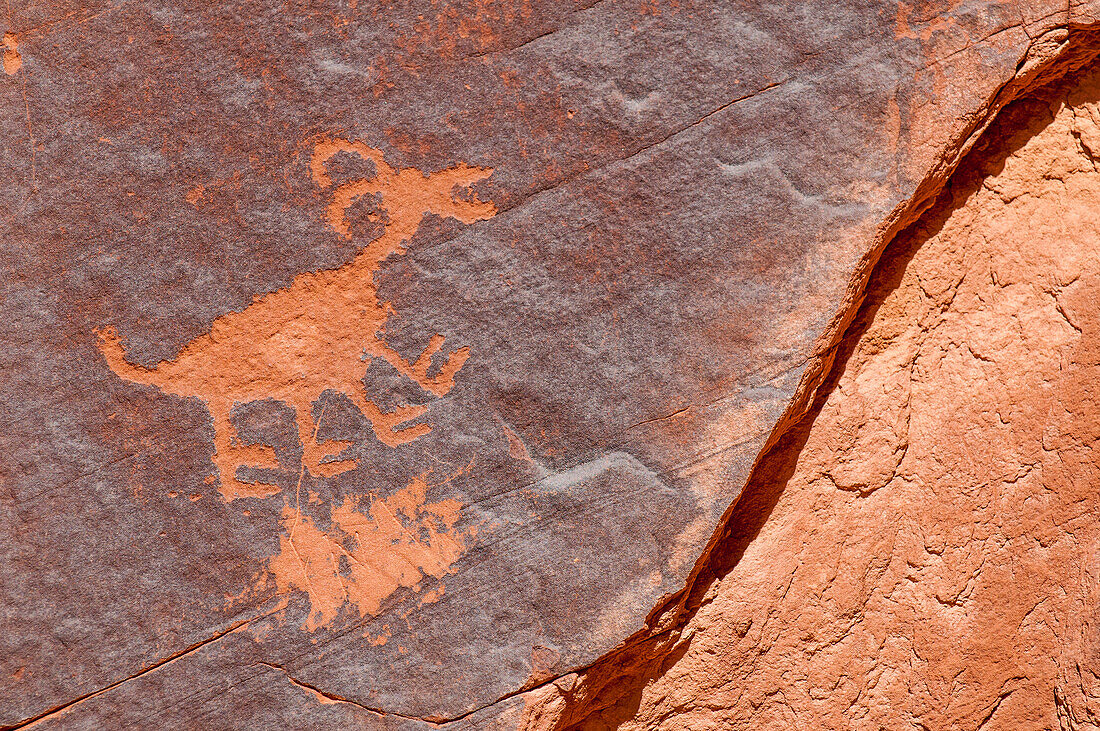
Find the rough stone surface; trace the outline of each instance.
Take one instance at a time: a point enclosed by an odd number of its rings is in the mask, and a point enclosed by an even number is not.
[[[1092,7],[1054,2],[896,3],[557,2],[259,3],[56,2],[5,7],[0,95],[0,309],[0,397],[10,420],[0,436],[0,728],[334,728],[517,727],[534,687],[559,688],[640,630],[684,588],[765,445],[806,406],[882,245],[932,194],[991,115],[1025,87],[1090,59]],[[911,449],[866,466],[855,453],[829,479],[857,494],[902,469]],[[903,409],[893,401],[851,439],[875,443],[899,428]]]
[[[810,728],[1091,729],[1100,727],[1097,629],[1100,580],[1096,447],[1100,434],[1100,226],[1100,70],[1015,105],[991,129],[936,204],[884,257],[812,419],[787,436],[760,466],[731,525],[727,573],[711,584],[675,642],[621,672],[618,685],[612,667],[582,682],[593,695],[582,715],[568,706],[579,690],[553,688],[529,704],[527,728],[712,729]]]

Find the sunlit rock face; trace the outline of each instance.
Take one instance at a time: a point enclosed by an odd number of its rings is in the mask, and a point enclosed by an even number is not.
[[[930,211],[886,252],[812,417],[782,442],[761,465],[731,526],[740,560],[711,586],[674,649],[625,677],[626,694],[605,690],[606,703],[581,721],[584,728],[659,729],[769,728],[1086,729],[1100,724],[1100,694],[1097,623],[1100,619],[1100,474],[1095,451],[1100,430],[1100,76],[1095,70],[1011,107],[990,130]],[[569,695],[555,688],[556,697],[531,704],[531,727],[544,726]]]

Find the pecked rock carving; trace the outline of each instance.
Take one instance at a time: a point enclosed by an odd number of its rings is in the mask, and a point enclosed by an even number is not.
[[[300,274],[289,287],[258,297],[244,311],[225,314],[214,321],[209,332],[189,342],[174,360],[162,361],[150,369],[129,362],[116,330],[108,328],[99,332],[99,348],[111,369],[124,380],[155,386],[166,393],[203,399],[214,420],[216,453],[213,458],[221,476],[221,494],[227,501],[240,497],[263,498],[279,493],[278,485],[244,482],[236,477],[237,466],[274,466],[275,452],[266,445],[242,444],[235,434],[229,416],[234,405],[269,397],[287,403],[295,409],[300,442],[303,446],[302,469],[328,477],[355,468],[354,460],[338,458],[348,442],[336,441],[335,448],[319,445],[310,406],[328,388],[345,393],[370,422],[379,441],[392,448],[429,433],[431,425],[410,422],[426,412],[426,405],[403,405],[386,412],[366,397],[361,383],[364,358],[381,358],[432,396],[443,397],[454,386],[454,378],[470,354],[466,347],[453,352],[435,369],[432,361],[444,344],[444,336],[434,335],[421,355],[411,363],[388,345],[382,332],[389,312],[379,300],[373,277],[387,257],[401,255],[425,215],[432,214],[470,223],[492,217],[496,211],[493,203],[455,198],[455,191],[490,176],[492,169],[461,164],[429,175],[413,168],[395,169],[386,163],[381,152],[360,142],[327,138],[316,142],[310,165],[315,183],[331,196],[326,213],[328,226],[346,238],[353,236],[346,216],[349,208],[364,196],[379,195],[383,209],[371,216],[382,223],[384,232],[341,269]],[[376,174],[334,186],[325,165],[341,152],[354,154],[375,165]]]
[[[348,497],[332,511],[332,528],[327,531],[288,502],[283,509],[279,553],[270,560],[255,589],[263,589],[272,579],[279,594],[298,590],[307,593],[311,608],[301,628],[310,632],[335,621],[345,604],[360,617],[378,615],[381,603],[399,588],[417,589],[423,577],[442,578],[461,555],[476,529],[456,530],[461,504],[453,497],[426,504],[427,474],[416,476],[409,485],[382,499]],[[420,605],[438,600],[446,589],[441,584],[420,596]],[[385,644],[388,634],[372,638],[372,643]]]
[[[0,399],[8,416],[0,436],[0,728],[516,729],[531,692],[557,687],[571,710],[597,686],[587,667],[670,632],[700,596],[723,533],[752,525],[727,520],[759,456],[810,404],[882,246],[926,206],[993,114],[1045,78],[1074,72],[1100,49],[1100,1],[734,3],[711,0],[566,3],[544,0],[203,4],[182,12],[167,2],[12,3],[0,19],[4,73],[0,73]],[[896,494],[919,449],[882,449],[875,429],[814,494],[873,506]],[[889,436],[906,434],[899,409],[867,409]],[[756,582],[742,595],[762,612],[749,633],[775,627]],[[755,579],[774,576],[794,552],[763,553]],[[1025,698],[1023,689],[991,687],[990,704],[1009,691],[993,721]],[[684,695],[667,682],[669,706],[644,700],[656,714],[679,713]],[[806,521],[826,556],[837,554],[820,522]],[[1072,684],[1063,685],[1073,718],[1087,712]],[[701,626],[693,659],[711,669]],[[803,630],[804,602],[785,624]]]
[[[22,65],[22,59],[18,49],[18,39],[13,33],[5,33],[2,39],[2,43],[4,47],[3,58],[3,67],[6,74],[10,76],[14,75],[18,72]]]

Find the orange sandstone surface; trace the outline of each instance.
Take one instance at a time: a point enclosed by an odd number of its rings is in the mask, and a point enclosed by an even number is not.
[[[887,251],[809,418],[785,436],[758,466],[710,568],[715,577],[695,601],[690,620],[666,641],[547,688],[527,703],[527,728],[714,729],[1100,729],[1100,495],[1096,448],[1100,430],[1100,72],[1092,72],[1013,105],[991,129],[930,210]]]

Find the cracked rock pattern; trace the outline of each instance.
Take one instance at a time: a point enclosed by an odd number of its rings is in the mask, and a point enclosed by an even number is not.
[[[1100,472],[1095,453],[1100,437],[1100,192],[1100,73],[1093,71],[1034,98],[1015,103],[989,131],[933,207],[884,257],[810,422],[790,434],[762,464],[731,530],[745,532],[725,547],[738,555],[730,571],[711,585],[673,647],[606,692],[580,727],[632,729],[1092,729],[1100,727],[1098,630],[1100,599]],[[561,726],[571,693],[556,688],[529,709],[529,728]]]

